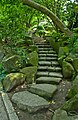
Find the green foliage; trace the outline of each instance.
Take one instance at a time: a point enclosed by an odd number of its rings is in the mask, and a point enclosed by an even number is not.
[[[76,33],[72,35],[68,40],[69,44],[68,45],[70,52],[74,54],[77,53],[78,53],[78,33],[77,35]]]
[[[25,15],[24,7],[20,1],[9,1],[1,0],[0,7],[0,40],[4,39],[5,41],[9,39],[7,38],[9,38],[14,41],[16,42],[17,40],[18,38],[18,40],[25,37],[26,29],[27,29],[25,23],[26,13]]]
[[[7,74],[7,71],[4,69],[2,64],[0,62],[0,81],[2,81]]]

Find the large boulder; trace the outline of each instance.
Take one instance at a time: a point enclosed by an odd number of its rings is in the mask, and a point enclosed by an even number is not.
[[[15,87],[21,84],[25,81],[25,77],[24,74],[20,73],[11,73],[7,75],[6,76],[3,81],[2,84],[3,82],[3,86],[5,90],[5,91],[9,91],[13,89]]]
[[[37,66],[38,64],[38,53],[36,51],[32,51],[34,52],[29,53],[27,57],[28,58],[28,62],[30,65]]]
[[[38,113],[36,112],[42,109],[47,109],[49,106],[49,102],[43,98],[38,96],[38,95],[33,94],[27,91],[21,91],[23,92],[18,92],[13,95],[12,97],[12,101],[15,103],[18,108],[22,110],[27,111],[30,113],[33,113],[35,112]]]
[[[72,111],[77,111],[78,109],[78,94],[76,94],[76,95],[67,101],[62,107],[62,109],[66,110],[67,112]]]
[[[20,72],[24,74],[26,77],[27,84],[28,83],[33,83],[35,78],[35,75],[37,71],[37,66],[29,66],[31,67],[26,67],[22,69],[20,69]]]
[[[2,62],[3,65],[5,69],[9,72],[15,71],[19,69],[20,67],[20,63],[19,65],[20,61],[19,63],[20,57],[21,56],[15,55],[11,55],[13,56],[6,55],[8,56],[5,56]]]
[[[77,73],[78,71],[78,58],[74,58],[72,63],[76,71]]]
[[[64,60],[63,60],[62,64],[63,74],[64,78],[68,78],[68,79],[73,77],[73,76],[75,73],[75,71],[72,65]]]
[[[71,89],[68,91],[67,98],[71,98],[75,96],[77,93],[78,95],[78,75],[77,75],[74,80],[73,80]]]
[[[78,120],[78,115],[70,116],[69,116],[65,110],[64,110],[59,109],[55,110],[52,120]]]
[[[57,109],[54,113],[54,115],[52,119],[53,120],[70,120],[70,118],[68,116],[66,111],[65,110]]]

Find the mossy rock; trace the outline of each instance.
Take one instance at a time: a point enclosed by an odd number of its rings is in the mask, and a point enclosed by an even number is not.
[[[78,109],[78,94],[76,94],[76,95],[67,101],[62,107],[62,109],[66,110],[67,112],[72,111],[77,111]]]
[[[72,63],[76,71],[77,73],[78,71],[78,58],[74,58]]]
[[[58,53],[60,45],[60,42],[55,42],[55,38],[54,40],[51,36],[49,40],[48,40],[50,44],[54,49],[57,53]]]
[[[38,66],[38,53],[35,51],[32,52],[27,55],[28,60],[28,64],[32,65],[33,66]]]
[[[61,109],[56,109],[58,110],[55,110],[52,120],[78,120],[78,115],[70,116],[68,115],[66,111]]]
[[[20,56],[16,55],[7,55],[7,57],[6,55],[2,61],[2,63],[4,67],[6,70],[6,71],[11,72],[14,70],[15,71],[17,71],[20,67],[20,63],[19,65],[20,61]]]
[[[8,92],[9,91],[10,91],[17,86],[21,84],[25,81],[25,77],[24,74],[20,73],[11,73],[7,75],[6,76],[2,82],[3,84],[4,90]]]
[[[63,61],[62,65],[63,73],[64,78],[68,78],[68,79],[73,77],[75,73],[75,71],[72,65],[72,64],[69,63],[64,60]]]
[[[60,47],[59,50],[58,55],[58,59],[61,66],[62,64],[63,59],[67,56],[65,55],[68,55],[69,51],[68,47]]]
[[[71,89],[69,90],[67,94],[67,98],[71,98],[75,96],[77,93],[78,95],[78,75],[77,75],[74,80],[73,80]]]
[[[70,120],[70,118],[68,116],[66,111],[64,110],[59,109],[55,110],[52,120]]]
[[[37,66],[32,66],[30,67],[26,67],[20,70],[21,74],[22,72],[26,77],[27,84],[28,83],[33,83],[35,79],[35,75],[37,71]]]
[[[38,47],[35,45],[30,45],[28,49],[29,52],[36,51],[38,52]]]

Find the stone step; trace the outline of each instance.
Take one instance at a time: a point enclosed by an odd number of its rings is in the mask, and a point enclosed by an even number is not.
[[[36,79],[36,83],[40,84],[44,83],[49,84],[59,84],[61,80],[62,82],[62,79],[61,78],[49,77],[40,77]]]
[[[57,77],[62,78],[64,76],[60,73],[53,72],[49,72],[49,76],[52,77]]]
[[[48,74],[50,73],[46,72],[37,72],[36,76],[38,77],[42,77],[40,76],[44,77],[48,77]]]
[[[51,72],[51,71],[60,72],[62,71],[62,68],[58,66],[59,67],[54,66],[56,67],[48,67],[48,71]]]
[[[59,65],[58,61],[51,61],[53,62],[47,61],[39,61],[38,65],[39,64],[41,66],[58,66]]]
[[[40,72],[41,71],[37,72],[37,78],[40,77],[53,77],[62,78],[64,76],[60,73],[54,72],[42,72],[44,71]]]
[[[57,54],[39,54],[39,57],[58,57]]]
[[[59,66],[59,65],[58,61],[52,61],[51,64],[52,62],[52,66]]]
[[[50,47],[52,46],[48,45],[40,44],[42,45],[37,45],[39,49],[40,48],[52,48]]]
[[[52,50],[48,51],[38,51],[39,54],[49,54],[47,53],[51,54],[55,54],[56,52]]]
[[[39,51],[46,51],[53,50],[53,48],[49,47],[51,48],[38,48]]]
[[[34,43],[37,45],[47,45],[49,44],[45,41],[40,43]]]
[[[51,98],[52,98],[52,97],[56,91],[57,90],[57,86],[56,85],[44,84],[34,84],[36,85],[31,85],[30,89],[27,90],[30,92],[36,94],[47,99],[48,97],[48,99]]]
[[[42,66],[51,66],[53,64],[51,62],[47,61],[40,61],[38,64]]]
[[[37,95],[31,93],[27,91],[21,91],[23,92],[18,92],[13,95],[12,98],[12,102],[13,102],[17,105],[19,109],[26,111],[28,111],[30,113],[37,112],[39,110],[44,109],[49,107],[49,105],[48,101],[41,97]]]
[[[57,57],[41,57],[40,56],[39,61],[52,61],[57,60]]]
[[[61,72],[61,68],[59,67],[55,67],[43,66],[38,66],[38,71],[52,71],[57,72]]]

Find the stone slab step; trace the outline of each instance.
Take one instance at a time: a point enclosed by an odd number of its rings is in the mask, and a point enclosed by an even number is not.
[[[49,74],[49,77],[57,77],[62,78],[64,76],[60,73],[52,72],[49,72],[48,76]]]
[[[48,71],[51,71],[49,72],[53,71],[57,72],[61,72],[62,68],[58,66],[56,67],[57,66],[53,67],[48,67]]]
[[[44,77],[48,77],[48,74],[50,73],[46,72],[37,72],[36,76],[39,77],[43,76]]]
[[[19,108],[19,109],[28,111],[28,112],[32,113],[42,109],[50,107],[49,106],[49,105],[48,101],[41,97],[37,95],[31,93],[27,91],[24,91],[16,93],[12,96],[12,100]]]
[[[44,66],[42,65],[46,66],[44,65],[48,66],[51,66],[53,64],[51,62],[47,61],[41,61],[37,64]]]
[[[40,61],[38,64],[42,66],[58,66],[59,65],[58,61],[51,61],[53,62],[47,61]]]
[[[38,66],[38,71],[52,71],[57,72],[61,72],[61,68],[59,67],[54,67],[42,66]]]
[[[57,54],[39,54],[39,57],[57,57]]]
[[[39,51],[46,51],[53,50],[53,48],[38,48]]]
[[[52,50],[48,51],[38,51],[39,54],[49,54],[47,53],[51,54],[55,54],[56,52]]]
[[[33,93],[38,95],[47,99],[48,97],[48,99],[51,98],[52,98],[52,97],[56,91],[57,90],[57,86],[56,85],[44,84],[34,84],[36,85],[32,85],[30,88],[30,89],[27,90]]]
[[[54,61],[55,60],[56,62],[57,58],[58,57],[41,57],[40,56],[39,61]]]
[[[58,61],[52,61],[51,64],[52,62],[52,66],[59,66],[59,65]]]
[[[37,78],[40,77],[53,77],[62,78],[64,76],[60,73],[54,72],[37,72]]]
[[[37,45],[48,45],[48,43],[44,41],[45,42],[38,43],[34,43]]]
[[[61,78],[49,77],[40,77],[36,79],[36,83],[40,84],[44,83],[49,84],[59,84],[61,80],[62,82],[62,79]]]
[[[40,48],[52,48],[50,47],[52,46],[48,45],[40,44],[42,45],[37,45],[39,49]]]

